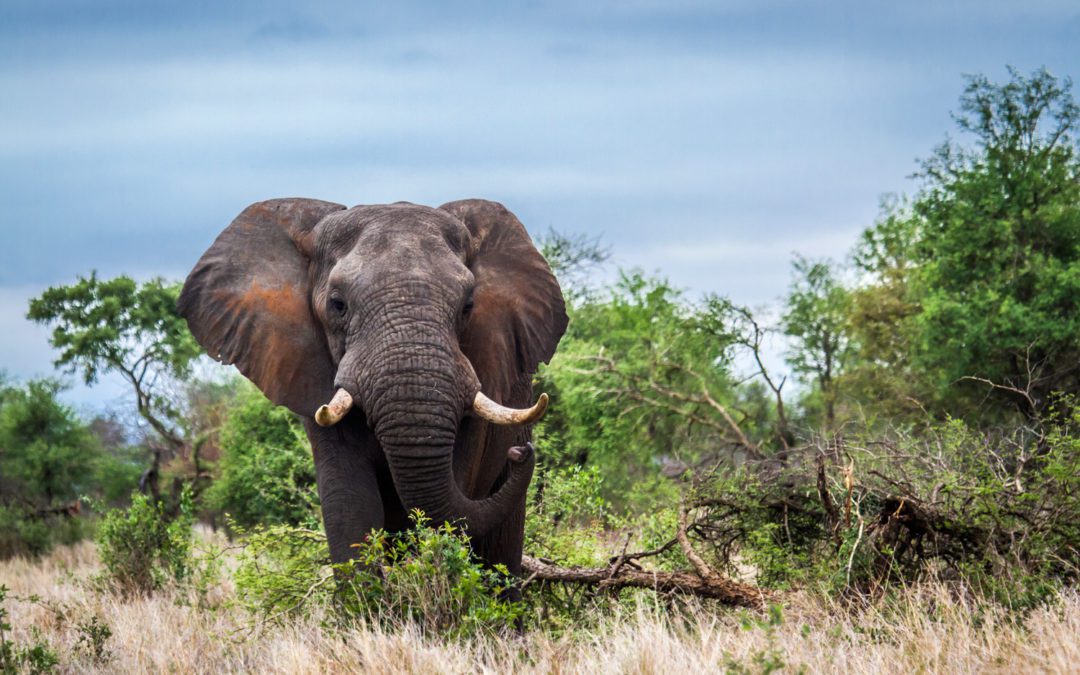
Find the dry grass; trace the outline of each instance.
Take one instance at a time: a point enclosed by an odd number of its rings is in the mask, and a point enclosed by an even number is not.
[[[317,616],[288,626],[243,630],[253,622],[243,609],[225,603],[215,610],[194,608],[183,595],[171,591],[149,598],[129,600],[91,590],[84,580],[98,568],[92,544],[61,549],[41,561],[12,560],[0,563],[0,581],[22,600],[7,599],[13,640],[28,641],[34,629],[60,654],[62,672],[252,672],[323,673],[363,671],[377,673],[535,672],[702,673],[729,670],[760,672],[781,663],[785,672],[871,673],[1080,672],[1080,595],[1071,591],[1057,606],[1032,612],[1020,626],[1001,611],[976,611],[935,587],[913,591],[904,605],[888,610],[846,611],[819,599],[803,596],[792,599],[779,626],[741,626],[745,614],[697,611],[689,621],[678,621],[658,613],[640,612],[607,620],[600,629],[557,639],[535,632],[521,638],[450,643],[407,629],[388,631],[371,627],[342,632],[323,628]],[[114,633],[107,641],[108,660],[96,663],[79,641],[79,623],[97,615]],[[225,585],[215,591],[226,601],[232,589]],[[41,597],[39,602],[24,601],[32,593]]]

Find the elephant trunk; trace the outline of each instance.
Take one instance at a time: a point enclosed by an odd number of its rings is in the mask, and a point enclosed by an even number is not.
[[[421,339],[401,341],[382,352],[380,373],[364,380],[362,401],[387,459],[398,495],[406,509],[419,509],[434,523],[462,521],[469,536],[483,536],[501,521],[524,496],[533,473],[535,459],[531,450],[509,452],[510,476],[497,492],[483,500],[472,500],[462,492],[453,473],[453,452],[457,430],[468,400],[476,393],[474,387],[461,384],[476,379],[470,372],[466,377],[460,372],[461,360],[455,359],[450,348],[439,348],[440,342],[429,335]]]

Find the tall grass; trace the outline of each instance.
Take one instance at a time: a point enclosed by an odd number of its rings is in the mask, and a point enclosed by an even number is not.
[[[661,612],[641,610],[608,617],[590,631],[553,638],[537,630],[518,638],[449,640],[433,637],[412,626],[383,627],[367,625],[347,630],[325,628],[320,614],[281,626],[259,625],[237,604],[230,603],[234,591],[225,579],[214,590],[210,609],[175,589],[131,599],[98,591],[83,581],[101,568],[92,544],[61,548],[37,562],[17,558],[0,563],[0,582],[12,590],[7,603],[13,628],[8,637],[15,641],[46,640],[61,658],[61,670],[71,672],[260,672],[315,673],[360,671],[378,673],[520,672],[525,673],[582,672],[658,673],[749,672],[911,673],[916,672],[1078,672],[1080,659],[1080,595],[1070,590],[1055,603],[1018,618],[999,608],[969,605],[939,585],[912,589],[901,600],[855,610],[808,594],[791,596],[786,607],[769,615],[691,608],[679,619]],[[87,644],[85,625],[95,616],[112,630],[97,658]]]

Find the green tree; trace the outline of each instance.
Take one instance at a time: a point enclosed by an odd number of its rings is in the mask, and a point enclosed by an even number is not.
[[[234,522],[245,528],[261,525],[297,525],[310,522],[316,517],[318,500],[315,491],[315,470],[310,448],[299,419],[286,408],[274,405],[252,386],[244,381],[220,431],[221,458],[218,464],[219,476],[206,492],[207,502],[212,509],[229,513]]]
[[[964,147],[949,139],[923,164],[924,188],[913,206],[920,227],[916,237],[918,265],[912,282],[921,310],[914,316],[917,364],[943,388],[962,381],[972,394],[981,395],[986,388],[1028,417],[1041,415],[1053,401],[1053,393],[1080,391],[1080,161],[1073,136],[1080,112],[1068,80],[1060,81],[1042,69],[1026,77],[1010,68],[1010,81],[996,85],[983,76],[969,77],[955,119],[961,130],[975,137],[974,147]]]
[[[618,508],[629,506],[644,508],[656,497],[669,496],[674,486],[663,475],[676,476],[703,461],[715,460],[719,453],[756,454],[760,440],[773,434],[774,414],[760,388],[737,387],[729,368],[739,340],[732,327],[731,304],[716,297],[700,306],[688,302],[665,281],[636,272],[623,272],[614,286],[572,307],[570,326],[551,365],[542,372],[540,386],[556,395],[559,403],[537,428],[548,469],[576,465],[598,467],[604,478],[602,495]]]
[[[911,319],[920,308],[912,292],[912,279],[918,264],[916,247],[919,224],[909,202],[890,195],[883,200],[880,216],[873,226],[862,233],[853,251],[852,260],[858,282],[851,288],[847,330],[850,336],[850,351],[838,388],[844,392],[844,398],[858,404],[864,413],[893,421],[907,418],[930,403],[934,392],[914,369],[912,358],[914,339]]]
[[[50,344],[61,352],[54,365],[69,373],[80,373],[87,385],[96,382],[101,373],[112,372],[121,376],[133,389],[139,414],[160,437],[165,447],[156,448],[153,465],[148,475],[149,485],[154,493],[158,492],[157,479],[162,461],[185,448],[179,406],[170,396],[169,382],[187,377],[201,351],[175,307],[181,285],[156,279],[140,284],[125,276],[102,281],[93,273],[87,278],[80,277],[73,285],[51,287],[30,302],[28,318],[39,323],[53,326]]]
[[[119,492],[130,491],[137,481],[123,458],[108,453],[91,430],[72,410],[56,399],[62,385],[53,380],[33,380],[22,386],[4,385],[0,390],[0,558],[19,553],[39,554],[46,552],[55,542],[74,540],[83,535],[82,523],[75,517],[80,511],[77,499],[85,495],[110,499]]]
[[[36,508],[44,508],[75,499],[90,487],[96,457],[100,454],[100,447],[88,429],[67,406],[62,405],[56,397],[62,386],[54,380],[35,380],[20,388],[10,388],[3,392],[0,402],[0,492],[6,501],[19,500],[30,503]]]
[[[786,301],[782,322],[783,331],[791,339],[788,362],[796,373],[810,379],[814,387],[813,392],[820,397],[825,429],[832,430],[836,425],[837,378],[845,364],[850,345],[847,327],[851,301],[850,293],[835,277],[830,261],[813,261],[797,255],[793,264],[794,276]]]

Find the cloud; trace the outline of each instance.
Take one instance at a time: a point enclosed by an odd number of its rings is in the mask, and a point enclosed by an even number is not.
[[[431,204],[475,195],[505,201],[531,229],[603,234],[621,263],[664,271],[679,285],[752,303],[772,300],[787,286],[791,250],[840,258],[876,213],[879,193],[913,190],[906,177],[947,131],[965,71],[1001,77],[1008,62],[1026,70],[1044,64],[1062,76],[1080,70],[1078,12],[1067,2],[983,3],[977,13],[951,2],[868,6],[864,3],[645,1],[490,3],[373,3],[309,2],[166,3],[129,0],[9,1],[0,6],[0,165],[1,297],[15,303],[43,284],[67,283],[90,271],[182,277],[221,228],[252,201],[279,196],[310,196],[351,204],[406,200]],[[41,333],[18,325],[21,307],[0,339],[0,368],[49,368]]]

